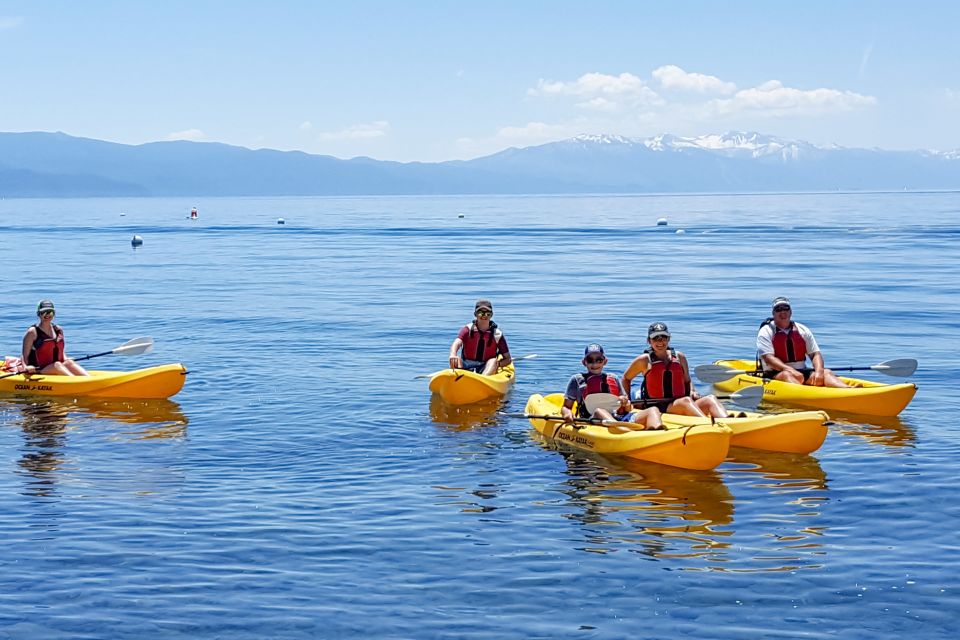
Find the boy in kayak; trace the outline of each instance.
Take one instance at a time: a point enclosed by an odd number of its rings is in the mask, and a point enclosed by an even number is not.
[[[582,362],[588,371],[573,375],[568,382],[564,396],[564,403],[561,409],[561,415],[565,422],[572,423],[578,418],[592,418],[634,423],[641,426],[643,430],[663,429],[660,411],[655,407],[643,409],[634,409],[619,380],[615,375],[602,372],[607,360],[602,346],[593,342],[586,347]],[[611,431],[624,432],[630,429],[611,427]],[[578,416],[573,413],[573,405],[577,406]]]
[[[491,301],[481,298],[475,303],[474,320],[461,328],[449,351],[449,362],[452,369],[466,369],[486,375],[492,375],[501,367],[509,365],[512,360],[506,339],[496,323],[492,321],[493,311]]]
[[[690,416],[722,418],[728,417],[728,413],[720,401],[713,395],[699,396],[692,382],[686,357],[683,353],[670,347],[670,333],[665,322],[655,322],[649,326],[647,342],[650,346],[644,353],[634,359],[624,374],[623,381],[626,395],[630,398],[632,381],[639,375],[643,376],[640,399],[647,406],[653,406],[664,412]]]
[[[818,386],[845,388],[850,386],[841,381],[831,370],[824,368],[824,360],[812,332],[805,325],[792,321],[792,308],[789,298],[781,296],[774,299],[772,303],[773,315],[762,323],[758,332],[756,342],[759,363],[763,370],[763,377],[791,383]],[[808,356],[813,366],[807,368],[806,363]]]
[[[66,357],[64,334],[60,326],[53,323],[56,311],[51,300],[42,300],[37,307],[39,322],[29,328],[24,335],[22,349],[22,361],[26,363],[25,374],[39,373],[72,376],[84,376],[89,375],[81,365]]]

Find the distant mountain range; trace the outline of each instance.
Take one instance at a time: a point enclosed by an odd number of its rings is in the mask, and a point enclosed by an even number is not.
[[[754,133],[737,132],[688,138],[666,134],[646,139],[634,139],[611,135],[587,135],[527,148],[513,148],[474,160],[431,163],[380,161],[362,157],[346,160],[300,152],[249,149],[217,143],[179,141],[126,145],[53,133],[0,133],[0,197],[352,195],[570,193],[657,193],[960,189],[960,151],[893,151],[821,146]]]

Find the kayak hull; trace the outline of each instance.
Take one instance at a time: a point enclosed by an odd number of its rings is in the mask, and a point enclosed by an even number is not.
[[[183,364],[177,363],[146,368],[127,372],[99,370],[88,372],[90,376],[65,376],[40,374],[27,377],[20,375],[0,379],[0,392],[21,395],[59,396],[68,397],[130,398],[151,399],[170,398],[182,389],[187,372]]]
[[[453,405],[463,405],[476,403],[488,399],[502,396],[507,393],[514,383],[515,379],[515,369],[512,363],[500,369],[493,375],[487,376],[464,369],[444,369],[433,374],[430,379],[429,387],[430,391],[438,395],[447,403]]]
[[[849,388],[831,388],[802,385],[773,380],[764,381],[760,376],[741,374],[713,384],[718,390],[733,392],[748,386],[763,385],[764,389],[763,400],[775,403],[817,408],[829,411],[881,417],[890,417],[898,415],[914,397],[917,387],[915,383],[884,384],[873,381],[840,376],[843,381],[861,386]],[[757,364],[752,360],[717,360],[715,364],[735,369],[755,370]]]
[[[546,438],[579,449],[609,456],[623,456],[691,470],[708,470],[714,468],[726,459],[730,443],[730,430],[724,427],[703,422],[699,425],[684,427],[665,425],[668,429],[655,431],[631,431],[624,433],[615,433],[603,425],[570,425],[558,420],[530,418],[532,426]],[[526,405],[526,413],[538,415],[559,416],[563,400],[563,394],[552,394],[545,396],[535,394],[530,396]]]
[[[737,412],[738,417],[720,418],[716,419],[716,424],[729,428],[732,432],[730,446],[749,448],[780,452],[806,454],[816,451],[823,443],[828,432],[829,418],[828,414],[822,411],[802,411],[777,414],[766,414],[750,412]],[[702,423],[704,418],[666,413],[662,417],[664,424],[684,427]]]

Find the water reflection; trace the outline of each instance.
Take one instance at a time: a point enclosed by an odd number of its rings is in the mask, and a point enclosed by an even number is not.
[[[866,422],[859,422],[854,420],[867,419],[861,416],[848,416],[834,419],[835,424],[832,428],[847,436],[855,436],[864,438],[870,443],[895,448],[912,448],[916,446],[916,434],[913,426],[898,417],[879,417],[871,416]]]
[[[1,401],[5,418],[9,418],[12,425],[19,427],[24,435],[23,453],[17,464],[28,479],[25,494],[40,497],[55,497],[58,480],[66,471],[69,462],[66,453],[68,432],[90,418],[104,419],[135,426],[120,433],[125,438],[135,440],[181,438],[185,436],[188,419],[177,403],[169,400],[122,400],[45,398],[37,401],[15,398]]]
[[[56,495],[57,479],[57,471],[66,463],[63,451],[69,418],[69,409],[55,403],[39,402],[21,405],[19,424],[24,435],[25,443],[22,456],[18,462],[18,467],[28,476],[26,491],[28,495],[39,497],[51,497]]]
[[[816,524],[829,498],[828,477],[815,457],[807,455],[732,448],[730,460],[723,467],[725,477],[735,488],[738,505],[751,505],[741,510],[738,526],[738,545],[745,549],[753,548],[752,556],[745,565],[736,567],[717,565],[710,570],[733,572],[779,572],[822,567],[826,556],[823,540],[827,528]]]
[[[629,550],[658,558],[708,559],[723,554],[729,543],[731,532],[722,528],[733,523],[734,499],[718,471],[690,471],[627,458],[608,459],[577,451],[557,449],[567,462],[567,478],[561,490],[575,509],[566,516],[583,525],[587,540],[584,552],[606,553],[617,550],[625,545]],[[541,439],[544,447],[554,447]]]
[[[438,395],[433,394],[430,401],[430,414],[433,421],[454,431],[468,430],[476,427],[493,425],[498,423],[497,411],[503,406],[504,398],[494,398],[468,405],[454,406],[445,403]]]

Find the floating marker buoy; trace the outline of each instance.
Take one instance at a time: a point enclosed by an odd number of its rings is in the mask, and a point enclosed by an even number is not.
[[[683,235],[686,233],[685,230],[681,229],[677,229],[679,230],[676,230],[676,235]]]
[[[127,214],[123,212],[121,212],[120,215],[122,217],[123,217]]]
[[[140,246],[143,244],[143,240],[141,236],[137,235],[134,235],[131,241],[131,245],[137,247],[135,246]]]
[[[460,214],[459,213],[458,218],[462,218],[461,219],[465,217],[464,214]]]
[[[666,218],[662,217],[657,220],[656,225],[659,226],[667,226],[668,222]]]
[[[285,224],[285,222],[284,218],[281,217],[277,219],[277,224],[281,225]]]

